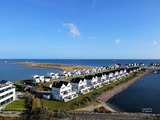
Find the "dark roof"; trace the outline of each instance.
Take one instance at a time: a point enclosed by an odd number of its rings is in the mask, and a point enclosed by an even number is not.
[[[52,78],[50,77],[46,76],[48,77],[43,77],[46,78]]]
[[[85,79],[78,77],[76,78],[72,78],[71,82],[74,83],[79,83],[81,79],[83,81]]]
[[[118,72],[120,72],[122,69],[124,72],[124,68],[120,68],[119,70],[118,68]]]
[[[123,65],[119,63],[117,65],[121,66]]]
[[[84,77],[86,78],[84,79],[88,79],[91,80],[94,76],[93,75],[89,75]]]
[[[110,73],[115,73],[117,71],[115,70],[111,70]]]
[[[69,83],[65,81],[61,81],[59,82],[54,82],[52,85],[52,87],[61,88],[61,87],[63,84],[66,85]]]
[[[102,74],[100,73],[96,74],[95,75],[95,76],[100,77],[102,77]]]
[[[120,68],[119,70],[126,70],[124,68]]]
[[[5,84],[10,81],[5,80],[2,80],[1,79],[0,84]]]
[[[115,73],[116,71],[117,70],[114,70],[110,71],[110,73]]]
[[[140,68],[138,67],[130,67],[132,68],[128,68],[127,71],[128,72],[135,69]]]
[[[33,77],[35,78],[39,78],[39,76],[35,76],[37,77]]]
[[[61,85],[62,84],[68,85],[68,82],[64,81],[60,81]]]
[[[103,74],[109,75],[109,72],[103,72]]]

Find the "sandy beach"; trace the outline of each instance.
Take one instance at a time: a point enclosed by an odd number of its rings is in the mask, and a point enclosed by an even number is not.
[[[107,104],[107,102],[110,98],[119,93],[131,85],[137,81],[141,78],[148,73],[150,72],[148,71],[147,71],[143,73],[139,73],[136,77],[132,78],[128,81],[118,85],[112,89],[105,92],[97,98],[100,99],[102,102],[99,104],[95,106],[93,105],[88,106],[84,108],[78,109],[75,111],[93,111],[95,108],[103,106],[109,111],[114,112],[116,112],[116,108],[115,110],[113,106],[112,108],[112,105]]]
[[[93,66],[81,66],[77,65],[79,66],[75,65],[71,65],[57,64],[48,64],[40,63],[26,62],[19,62],[16,64],[23,64],[29,67],[34,67],[49,68],[55,68],[60,69],[64,71],[68,71],[77,70],[86,69],[93,68]]]

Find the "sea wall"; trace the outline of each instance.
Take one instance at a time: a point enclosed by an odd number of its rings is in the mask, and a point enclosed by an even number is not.
[[[134,77],[127,81],[123,83],[118,85],[112,89],[105,92],[100,96],[97,98],[99,99],[103,102],[104,102],[108,105],[106,106],[108,106],[115,110],[115,111],[118,110],[116,107],[112,107],[112,105],[108,104],[107,103],[107,101],[115,95],[121,92],[131,85],[137,81],[145,75],[149,73],[148,69],[147,71],[143,72],[144,73],[140,73],[135,77]]]

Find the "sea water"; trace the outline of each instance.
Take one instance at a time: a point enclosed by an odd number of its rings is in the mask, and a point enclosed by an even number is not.
[[[123,111],[130,112],[147,112],[156,113],[160,113],[160,73],[154,74],[156,73],[149,73],[139,80],[133,84],[123,91],[116,95],[107,101],[112,105],[113,105],[119,109]]]

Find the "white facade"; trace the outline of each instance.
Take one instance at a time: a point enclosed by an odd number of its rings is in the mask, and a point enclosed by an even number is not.
[[[118,71],[115,71],[114,75],[115,79],[119,79],[120,78],[119,73]]]
[[[39,75],[34,75],[33,78],[35,82],[39,83],[40,81]]]
[[[103,74],[101,78],[102,80],[102,84],[109,84],[109,77],[108,76],[110,75]]]
[[[49,75],[52,79],[56,79],[55,73],[50,73]]]
[[[51,92],[53,96],[53,98],[58,100],[66,102],[75,98],[79,96],[78,95],[77,93],[72,91],[72,85],[69,83],[65,84],[65,81],[64,84],[61,80],[59,83],[54,83],[54,85],[52,85],[52,91]]]
[[[115,80],[114,73],[110,72],[112,73],[109,73],[109,77],[108,75],[110,82],[113,82]]]
[[[38,75],[34,75],[33,77],[35,82],[38,83],[43,82],[47,82],[51,81],[51,77],[40,76]]]
[[[98,78],[97,77],[93,77],[91,78],[85,78],[87,82],[88,87],[90,87],[92,89],[101,87],[101,83],[98,82]]]
[[[3,80],[1,81],[0,82],[0,108],[1,110],[3,106],[12,101],[15,100],[16,95],[15,94],[15,88],[11,82],[7,81],[6,82]]]
[[[88,92],[89,92],[89,88],[87,86],[87,82],[84,78],[83,80],[78,80],[80,81],[76,82],[72,80],[71,83],[73,91],[77,91],[75,92],[80,93],[84,94]]]
[[[119,72],[120,78],[125,77],[125,75],[124,70],[120,70]]]

